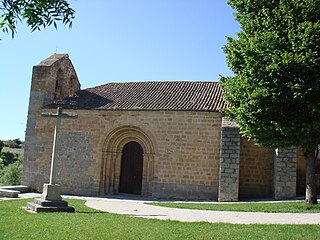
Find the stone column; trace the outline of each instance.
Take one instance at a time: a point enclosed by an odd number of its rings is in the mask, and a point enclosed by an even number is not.
[[[274,172],[273,176],[274,192],[274,197],[276,200],[287,199],[296,199],[296,168],[297,170],[296,164],[297,160],[296,153],[296,147],[291,147],[289,148],[281,148],[275,149],[274,160]]]
[[[239,179],[240,157],[240,138],[239,127],[235,123],[223,118],[222,122],[221,135],[220,163],[219,184],[219,191],[218,200],[219,202],[228,201],[238,201],[239,187]]]
[[[121,172],[121,166],[122,156],[122,152],[116,152],[118,153],[114,153],[113,158],[113,179],[112,177],[113,185],[113,194],[119,194],[119,188]]]
[[[116,193],[115,189],[117,189],[117,186],[115,186],[115,180],[116,176],[115,175],[116,163],[117,155],[118,157],[119,153],[121,158],[121,153],[111,152],[106,151],[104,152],[103,153],[102,174],[101,175],[100,194],[104,195],[107,194],[114,194]]]
[[[154,154],[146,153],[144,153],[143,156],[144,160],[143,165],[143,170],[142,189],[142,196],[143,196],[147,197],[152,195],[153,189],[154,170]]]

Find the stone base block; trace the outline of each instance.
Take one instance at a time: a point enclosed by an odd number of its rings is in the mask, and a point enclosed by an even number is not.
[[[12,190],[19,191],[20,193],[24,193],[31,192],[31,188],[29,186],[19,185],[14,185],[12,186],[2,186],[1,189]]]
[[[60,185],[46,184],[43,185],[43,190],[42,197],[40,197],[44,200],[53,201],[60,201],[62,198],[60,192]]]
[[[19,195],[20,191],[5,189],[0,189],[0,197],[16,198],[18,198],[18,193]]]
[[[63,200],[55,200],[53,201],[45,200],[41,198],[38,198],[33,201],[35,202],[30,202],[28,203],[26,208],[28,211],[37,212],[75,212],[75,211],[74,207],[70,206],[68,206],[68,202]]]

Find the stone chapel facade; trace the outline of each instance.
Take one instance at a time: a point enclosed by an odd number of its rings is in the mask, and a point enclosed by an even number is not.
[[[74,119],[62,119],[61,130],[57,144],[57,183],[61,185],[62,193],[82,195],[99,195],[129,193],[156,198],[194,199],[208,199],[222,201],[235,201],[245,198],[260,198],[273,197],[277,199],[294,198],[299,191],[303,191],[305,166],[300,152],[294,148],[273,150],[256,146],[240,136],[238,126],[224,118],[223,113],[226,108],[219,83],[213,82],[198,82],[178,81],[111,83],[82,90],[75,70],[67,54],[56,54],[36,65],[33,69],[25,144],[25,153],[22,183],[40,191],[49,177],[55,119],[41,117],[41,112],[55,112],[57,107],[63,107],[63,112],[74,113],[79,116]]]

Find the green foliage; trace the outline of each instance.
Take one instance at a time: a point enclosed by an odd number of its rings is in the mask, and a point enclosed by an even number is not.
[[[17,161],[18,159],[18,154],[16,154],[9,152],[1,152],[0,157],[1,160],[2,158],[2,161],[4,165],[4,166],[8,166],[8,165],[13,163]]]
[[[1,172],[2,170],[5,166],[2,159],[0,159],[0,175],[1,177]]]
[[[220,78],[225,92],[225,98],[229,106],[228,115],[240,125],[241,134],[260,145],[271,147],[280,147],[299,146],[303,148],[311,148],[320,142],[320,16],[320,0],[301,0],[297,1],[287,0],[229,0],[228,4],[235,9],[235,16],[240,24],[242,30],[237,34],[237,39],[229,38],[224,49],[230,69],[234,72],[234,76]]]
[[[25,21],[32,31],[39,30],[42,28],[45,28],[52,25],[57,29],[57,22],[61,21],[62,23],[71,27],[74,16],[75,11],[70,7],[68,2],[64,0],[0,0],[0,28],[3,32],[8,33],[10,32],[13,38],[16,30],[17,23],[21,21]]]
[[[0,154],[0,185],[19,185],[20,183],[22,173],[23,153],[23,149],[16,149],[6,148],[4,149],[8,151],[2,152]],[[19,153],[14,153],[17,152]]]
[[[288,239],[292,240],[297,239],[317,239],[320,234],[320,229],[318,225],[266,225],[252,224],[248,225],[232,224],[225,224],[221,223],[215,224],[204,222],[189,223],[176,221],[169,221],[146,219],[101,212],[89,208],[84,205],[84,201],[67,199],[70,205],[75,207],[76,213],[44,213],[32,214],[25,211],[22,207],[25,207],[28,201],[33,201],[33,199],[26,200],[18,200],[0,201],[0,229],[1,237],[6,240],[17,239],[149,239],[214,239],[218,240],[227,239]]]
[[[320,212],[320,205],[316,205],[308,206],[305,205],[304,201],[296,201],[294,202],[276,202],[272,203],[262,202],[238,203],[230,204],[231,203],[226,204],[206,203],[174,203],[170,202],[148,203],[151,205],[174,208],[191,209],[203,210],[224,211],[257,212],[265,212],[288,213],[305,213]]]
[[[1,153],[4,146],[4,142],[0,140],[0,153]]]
[[[0,183],[3,185],[18,185],[21,183],[22,167],[22,163],[21,161],[17,161],[0,170]]]
[[[9,140],[4,142],[5,146],[11,148],[21,148],[23,143],[19,138],[17,139]]]

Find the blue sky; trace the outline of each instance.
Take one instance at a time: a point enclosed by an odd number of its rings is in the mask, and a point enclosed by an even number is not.
[[[98,0],[91,1],[78,0],[69,0],[70,4],[76,10],[76,18],[71,29],[60,24],[57,31],[53,27],[37,32],[31,32],[24,23],[19,25],[14,40],[8,35],[0,33],[0,80],[1,84],[0,93],[0,106],[1,110],[0,125],[0,139],[4,140],[17,138],[24,139],[26,124],[31,79],[32,67],[51,55],[55,53],[68,53],[77,72],[82,88],[95,86],[110,82],[157,80],[204,80],[219,81],[219,75],[232,75],[226,65],[225,55],[222,50],[222,46],[226,43],[226,36],[234,36],[235,32],[239,31],[239,27],[232,14],[232,9],[227,5],[225,0]]]

